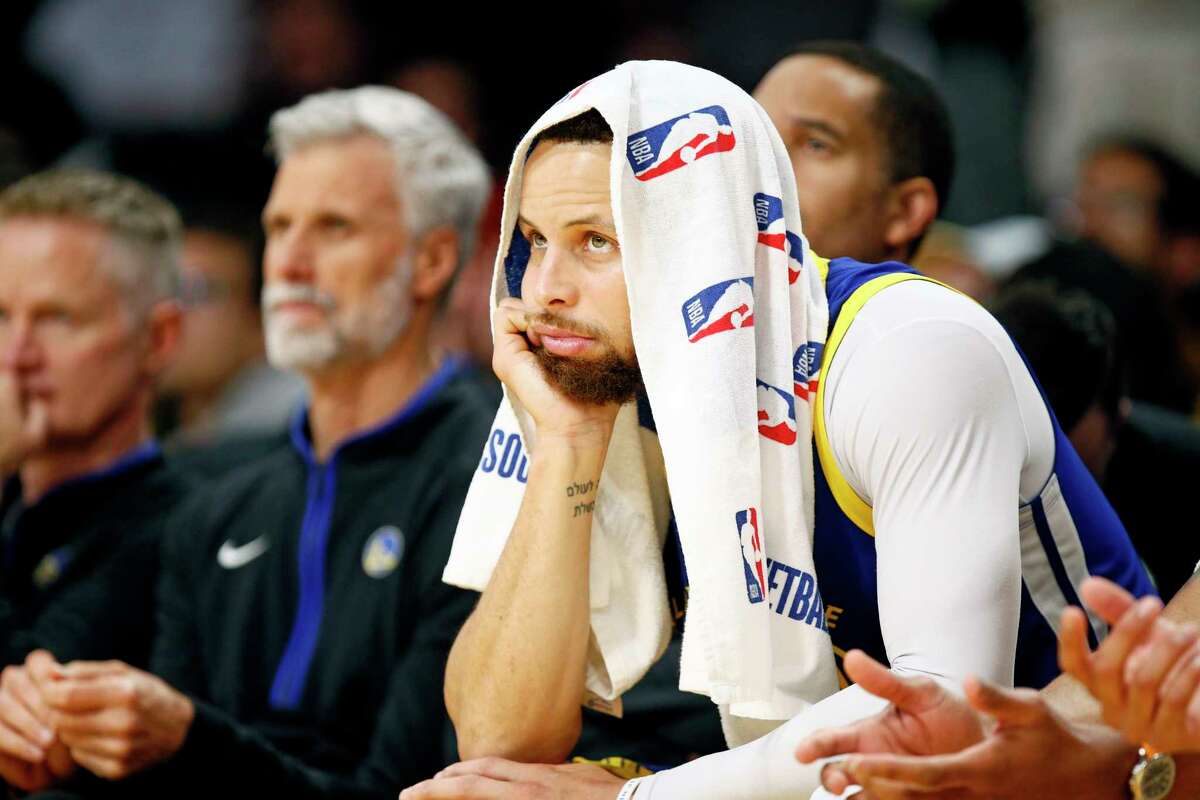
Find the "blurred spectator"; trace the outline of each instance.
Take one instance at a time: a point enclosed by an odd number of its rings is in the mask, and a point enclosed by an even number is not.
[[[944,106],[929,82],[902,64],[876,50],[853,42],[813,42],[802,45],[770,70],[755,89],[754,96],[771,117],[788,148],[796,178],[805,235],[814,251],[828,258],[849,257],[866,263],[909,259],[944,201],[954,173],[954,156],[949,119]]]
[[[1188,581],[1200,553],[1200,540],[1175,535],[1180,519],[1186,518],[1188,498],[1194,493],[1195,476],[1200,474],[1200,429],[1180,414],[1145,403],[1130,403],[1124,392],[1124,368],[1120,360],[1116,325],[1106,308],[1085,293],[1075,290],[1058,290],[1048,283],[1025,283],[1006,290],[994,303],[991,309],[1026,354],[1057,418],[1082,460],[1103,487],[1166,602]]]
[[[26,42],[31,63],[58,82],[95,133],[147,131],[154,129],[207,129],[229,123],[242,106],[254,26],[248,0],[207,0],[203,4],[184,0],[48,0],[38,10],[28,28]]]
[[[1104,305],[1114,317],[1124,363],[1128,371],[1129,393],[1133,399],[1154,403],[1181,412],[1190,412],[1195,394],[1182,370],[1176,338],[1163,300],[1147,274],[1135,272],[1094,244],[1058,242],[1044,255],[1018,269],[1009,279],[1009,286],[1029,280],[1051,280],[1061,287],[1083,290]]]
[[[477,79],[463,64],[447,59],[422,59],[400,67],[392,73],[389,83],[395,87],[421,97],[448,116],[472,142],[479,143],[480,123],[478,112]]]
[[[996,285],[992,277],[974,262],[969,239],[969,232],[949,222],[934,222],[917,251],[910,260],[910,264],[926,275],[942,282],[981,302],[985,302],[996,292]]]
[[[156,380],[175,353],[181,319],[174,300],[180,229],[177,213],[166,201],[131,181],[106,174],[74,171],[39,173],[0,192],[0,480],[6,479],[0,499],[0,664],[18,664],[34,648],[45,648],[62,660],[119,658],[138,665],[147,662],[153,629],[153,593],[158,564],[158,546],[168,513],[184,494],[184,484],[166,465],[150,434],[149,415]],[[0,707],[10,701],[8,675],[0,679]]]
[[[1200,4],[1192,0],[1032,0],[1030,7],[1034,19],[1030,83],[1029,124],[1026,144],[1031,180],[1043,197],[1058,197],[1069,191],[1078,152],[1085,143],[1106,131],[1137,129],[1163,142],[1193,161],[1200,161],[1200,19]]]
[[[244,222],[224,221],[213,216],[193,220],[185,232],[183,246],[183,278],[184,324],[179,358],[163,378],[162,391],[174,408],[177,427],[173,436],[182,442],[197,444],[232,435],[281,433],[303,396],[303,383],[297,376],[274,369],[266,363],[260,307],[261,282],[258,237]]]
[[[1154,142],[1136,137],[1119,136],[1102,139],[1088,149],[1082,161],[1075,199],[1079,234],[1099,244],[1126,264],[1149,272],[1169,296],[1200,277],[1200,177],[1182,161]]]
[[[1177,315],[1180,346],[1182,362],[1193,387],[1200,387],[1200,282],[1197,282],[1182,292],[1177,302]],[[1193,399],[1193,406],[1189,413],[1200,423],[1200,395]]]
[[[305,376],[311,403],[292,425],[290,442],[213,482],[179,510],[179,524],[165,543],[153,675],[123,664],[74,664],[39,689],[76,764],[110,782],[84,785],[84,794],[123,797],[219,796],[236,780],[237,795],[392,799],[408,783],[429,776],[446,763],[441,682],[447,651],[474,597],[440,581],[457,518],[492,416],[460,361],[437,361],[429,335],[442,294],[470,246],[489,184],[483,160],[442,115],[422,101],[395,89],[369,88],[316,95],[274,116],[270,136],[281,165],[264,215],[266,235],[264,311],[270,362]],[[128,722],[118,730],[104,724],[105,712],[121,708]]]

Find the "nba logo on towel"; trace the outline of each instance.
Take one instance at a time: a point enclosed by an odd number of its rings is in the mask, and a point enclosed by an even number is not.
[[[630,134],[627,140],[627,156],[637,180],[648,181],[673,171],[711,154],[732,150],[736,142],[727,112],[721,106],[709,106],[672,119],[639,132]]]
[[[782,199],[762,193],[756,193],[753,198],[758,232],[758,243],[786,253],[788,257],[789,283],[794,283],[799,276],[803,263],[804,244],[801,238],[785,228]]]
[[[711,335],[731,330],[752,327],[754,303],[752,276],[720,282],[707,288],[685,301],[681,309],[689,341],[694,343]]]
[[[757,511],[754,507],[745,510],[736,512],[735,519],[738,530],[746,583],[748,600],[753,605],[761,602],[766,598],[765,560],[759,528]]]
[[[794,444],[797,438],[794,398],[791,393],[768,384],[760,380],[756,380],[758,413],[758,431],[762,436],[785,445]]]
[[[793,361],[794,375],[794,393],[803,400],[808,400],[810,393],[816,393],[818,387],[818,374],[820,369],[823,350],[823,344],[816,342],[808,342],[796,350]]]

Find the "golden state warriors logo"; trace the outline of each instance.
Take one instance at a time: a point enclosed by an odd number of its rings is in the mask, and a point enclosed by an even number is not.
[[[362,565],[365,573],[370,577],[378,579],[385,577],[393,572],[399,564],[404,552],[404,536],[396,526],[384,526],[375,531],[367,541],[362,554]]]

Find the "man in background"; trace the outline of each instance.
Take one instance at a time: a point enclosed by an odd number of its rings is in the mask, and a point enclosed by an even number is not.
[[[153,601],[160,541],[170,512],[186,493],[184,482],[167,467],[151,433],[150,414],[157,381],[176,352],[181,316],[175,299],[181,230],[178,215],[167,201],[128,179],[91,171],[52,171],[31,176],[0,192],[0,479],[4,480],[0,506],[0,658],[7,667],[0,676],[0,708],[17,709],[0,722],[0,741],[24,749],[25,762],[0,757],[0,774],[13,786],[27,786],[49,751],[62,747],[52,728],[18,712],[32,685],[26,670],[18,665],[39,647],[59,659],[119,659],[143,667],[148,660],[154,627]],[[16,730],[32,739],[21,746]]]
[[[272,117],[271,144],[280,165],[262,220],[266,234],[264,310],[268,359],[304,377],[311,400],[278,449],[215,480],[182,509],[164,550],[153,674],[119,663],[39,661],[33,670],[39,698],[32,711],[47,708],[73,763],[108,782],[83,782],[80,791],[123,797],[212,796],[230,791],[297,797],[386,798],[444,765],[442,673],[448,648],[474,597],[440,582],[457,517],[491,419],[469,372],[431,347],[431,322],[456,269],[468,254],[489,183],[483,160],[446,118],[423,101],[396,90],[368,87],[314,95]]]

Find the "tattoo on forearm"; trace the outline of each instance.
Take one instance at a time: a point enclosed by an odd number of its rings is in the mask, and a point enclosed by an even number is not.
[[[566,496],[570,498],[579,497],[581,498],[594,492],[596,488],[596,483],[590,480],[583,483],[573,483],[567,486],[566,491]],[[593,500],[589,502],[580,502],[574,506],[574,510],[573,517],[578,517],[584,514],[590,514],[594,511],[595,501]]]

